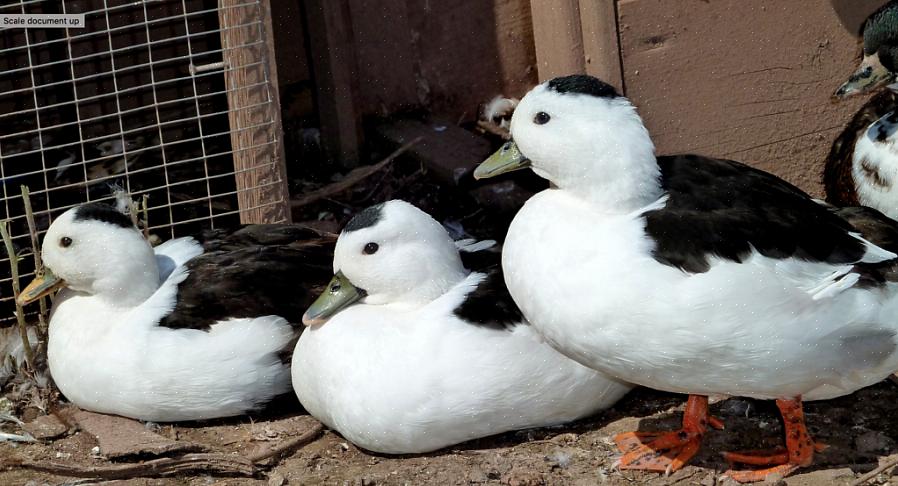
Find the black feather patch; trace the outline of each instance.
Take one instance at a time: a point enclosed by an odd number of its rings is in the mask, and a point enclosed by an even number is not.
[[[332,266],[334,238],[299,225],[249,225],[235,231],[218,229],[208,231],[196,237],[203,245],[204,253],[190,260],[187,264],[189,275],[179,286],[176,307],[159,323],[163,327],[176,328],[208,329],[217,322],[229,318],[250,318],[277,314],[292,323],[299,323],[303,313],[332,276]]]
[[[665,207],[645,213],[647,234],[655,241],[654,257],[659,262],[692,273],[701,273],[710,270],[709,258],[714,256],[737,262],[748,256],[753,248],[766,257],[778,259],[790,258],[839,264],[857,262],[865,252],[864,244],[850,235],[855,229],[850,223],[816,202],[798,188],[770,174],[736,162],[691,155],[658,157],[663,187],[669,196]]]
[[[467,294],[463,302],[454,309],[454,315],[472,324],[506,331],[510,326],[524,322],[522,314],[507,289],[501,267],[497,266],[486,272],[486,276],[473,291]]]
[[[833,212],[850,223],[863,238],[888,251],[898,254],[898,223],[875,209],[862,206],[843,208],[830,208]],[[880,263],[863,263],[855,265],[853,271],[860,275],[859,287],[863,288],[879,286],[886,282],[898,282],[898,262],[889,261]]]
[[[77,208],[74,216],[74,220],[94,220],[114,225],[125,228],[132,228],[133,224],[129,217],[120,212],[114,207],[107,204],[99,203],[88,203]]]
[[[578,74],[554,78],[548,82],[548,88],[562,94],[569,93],[575,93],[607,98],[614,98],[620,96],[614,87],[592,76]]]
[[[383,203],[381,203],[367,208],[355,215],[346,225],[343,230],[345,232],[350,232],[374,226],[376,224],[383,218]]]

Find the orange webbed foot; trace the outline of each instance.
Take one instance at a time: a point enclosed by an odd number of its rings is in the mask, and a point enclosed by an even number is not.
[[[630,432],[617,435],[614,439],[623,456],[616,463],[620,469],[630,469],[656,471],[668,474],[682,468],[699,450],[703,436],[708,427],[723,428],[723,423],[708,414],[708,397],[691,395],[687,403],[683,421],[683,426],[680,430],[669,432]]]
[[[815,452],[820,452],[827,447],[823,444],[814,442],[809,435],[804,424],[801,400],[798,398],[794,400],[776,400],[784,420],[786,437],[786,449],[780,448],[770,451],[724,452],[724,458],[731,464],[736,463],[760,466],[770,466],[764,469],[736,471],[732,470],[727,471],[725,475],[740,483],[763,481],[773,476],[784,477],[801,467],[811,465]]]

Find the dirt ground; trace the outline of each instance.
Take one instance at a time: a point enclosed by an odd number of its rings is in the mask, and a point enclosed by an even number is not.
[[[637,388],[610,410],[567,426],[513,432],[470,442],[428,455],[396,457],[373,454],[354,447],[335,432],[327,431],[322,437],[280,460],[257,479],[212,477],[207,475],[158,479],[141,478],[104,484],[162,485],[298,484],[395,485],[572,485],[693,484],[705,486],[728,483],[720,479],[727,466],[720,456],[720,451],[774,447],[782,443],[782,428],[773,403],[738,399],[723,400],[712,405],[712,412],[726,422],[725,430],[710,432],[701,451],[686,468],[666,478],[656,474],[616,470],[613,466],[617,453],[610,439],[614,434],[634,429],[647,430],[677,427],[685,397]],[[797,486],[850,483],[892,453],[898,452],[898,423],[893,416],[898,397],[898,385],[889,381],[831,401],[807,403],[805,409],[809,429],[816,439],[830,446],[816,457],[815,465],[785,480],[785,484]],[[163,426],[156,432],[167,437],[204,444],[212,451],[245,454],[261,443],[275,443],[315,423],[311,416],[294,414],[275,418],[242,418],[210,424]],[[46,444],[0,444],[0,460],[20,458],[84,465],[107,464],[107,460],[90,451],[98,444],[90,434],[79,431]],[[0,485],[86,484],[90,482],[18,469],[0,471]],[[886,472],[868,484],[898,484],[898,477]]]

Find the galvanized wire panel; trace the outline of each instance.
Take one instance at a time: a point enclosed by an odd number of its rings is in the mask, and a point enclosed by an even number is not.
[[[286,204],[270,194],[286,194],[279,149],[279,117],[264,115],[279,110],[266,54],[264,13],[268,7],[259,0],[235,0],[219,3],[211,0],[152,0],[136,1],[88,0],[23,0],[0,2],[0,14],[85,14],[84,29],[0,29],[0,219],[10,219],[13,239],[20,251],[25,279],[32,274],[30,243],[19,186],[28,186],[38,230],[42,233],[60,212],[84,202],[111,200],[113,185],[127,189],[135,199],[148,194],[150,231],[164,239],[205,228],[239,223],[240,215],[267,205]],[[0,322],[10,317],[12,294],[6,260],[0,261]],[[264,198],[246,198],[247,193],[266,194]]]

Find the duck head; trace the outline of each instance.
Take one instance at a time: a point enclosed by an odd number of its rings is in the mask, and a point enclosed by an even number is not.
[[[302,316],[305,325],[319,325],[341,310],[357,302],[375,305],[395,304],[409,306],[421,306],[443,294],[467,276],[467,272],[461,261],[456,245],[445,229],[427,214],[410,204],[400,200],[394,200],[367,208],[359,213],[347,224],[336,243],[333,266],[335,275],[324,291]]]
[[[103,298],[115,306],[128,306],[137,305],[155,292],[159,284],[159,271],[153,250],[129,218],[111,206],[98,203],[91,203],[68,210],[53,222],[44,237],[41,253],[45,270],[21,292],[17,299],[22,306],[63,287]]]
[[[510,171],[529,167],[538,175],[552,182],[557,188],[570,191],[604,209],[613,210],[630,210],[652,201],[660,195],[659,172],[654,153],[654,146],[641,119],[628,99],[618,94],[614,88],[598,79],[585,75],[573,75],[553,79],[534,88],[521,100],[512,117],[510,128],[512,138],[474,171],[475,178],[482,179]]]
[[[836,97],[842,98],[867,92],[894,80],[895,74],[898,70],[898,2],[890,2],[868,18],[863,27],[863,56],[860,65],[844,84],[839,87],[835,94]]]

